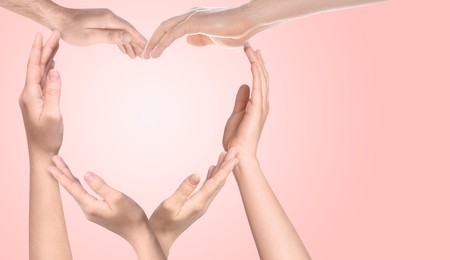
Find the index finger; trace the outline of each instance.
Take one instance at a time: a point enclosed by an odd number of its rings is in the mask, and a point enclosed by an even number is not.
[[[262,84],[261,74],[261,70],[259,64],[256,54],[252,48],[247,42],[244,47],[244,50],[251,64],[251,69],[253,77],[253,81],[251,95],[251,101],[255,103],[257,106],[262,105],[263,101]]]
[[[81,208],[85,208],[88,205],[93,203],[97,201],[95,197],[89,194],[82,186],[78,179],[77,179],[70,173],[71,178],[68,176],[59,169],[54,166],[51,166],[47,169],[52,175],[64,188],[75,200]]]
[[[192,9],[184,14],[177,16],[171,18],[161,23],[158,27],[154,32],[144,48],[144,51],[142,56],[147,59],[151,57],[150,53],[154,50],[154,49],[161,41],[166,35],[169,31],[171,31],[174,27],[188,19],[194,12]]]
[[[197,192],[191,196],[191,200],[200,200],[200,203],[206,206],[208,206],[217,195],[225,183],[227,178],[233,169],[239,161],[237,158],[233,157],[223,163],[221,168],[217,170],[213,177],[205,181],[205,182],[198,192]]]
[[[40,60],[41,66],[41,72],[45,70],[45,68],[49,62],[49,61],[53,60],[54,57],[58,49],[59,45],[60,34],[58,31],[54,31],[51,37],[47,40],[42,49],[42,52]]]
[[[40,63],[42,52],[43,37],[41,33],[37,33],[35,37],[29,58],[27,65],[27,70],[26,79],[25,90],[26,90],[31,86],[34,84],[40,84],[41,77],[40,68]]]

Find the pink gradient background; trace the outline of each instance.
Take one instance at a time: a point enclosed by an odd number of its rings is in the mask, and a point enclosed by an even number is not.
[[[271,78],[271,112],[260,145],[260,160],[267,177],[314,259],[449,259],[450,134],[450,50],[448,1],[404,1],[400,0],[305,18],[261,33],[252,39],[252,45],[262,50]],[[249,65],[242,51],[215,47],[193,48],[180,39],[158,60],[129,60],[114,46],[75,47],[62,43],[55,63],[63,78],[62,110],[65,122],[64,144],[61,153],[76,174],[91,170],[102,176],[113,186],[132,197],[150,214],[161,201],[172,193],[185,176],[194,172],[203,176],[221,151],[222,130],[233,105],[235,92],[241,84],[251,82]],[[27,58],[35,32],[42,30],[47,38],[51,33],[38,24],[0,8],[1,23],[0,74],[0,163],[1,183],[0,259],[27,259],[28,195],[28,166],[25,135],[17,99],[23,86]],[[172,248],[171,259],[258,259],[235,181],[232,176],[205,216],[181,236]],[[73,200],[62,192],[74,259],[135,259],[133,251],[121,238],[87,221]],[[57,2],[70,7],[102,7],[109,8],[132,23],[148,37],[161,21],[195,6],[233,6],[243,2],[214,0],[149,2],[145,1],[65,1]]]

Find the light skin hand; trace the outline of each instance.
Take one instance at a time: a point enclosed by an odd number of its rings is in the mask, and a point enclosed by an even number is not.
[[[58,24],[56,28],[61,31],[62,39],[71,44],[81,46],[104,43],[109,44],[117,44],[121,52],[133,59],[141,54],[147,41],[130,23],[116,15],[108,9],[64,9],[64,12],[67,19]]]
[[[168,256],[171,247],[174,242],[181,234],[207,211],[209,206],[224,185],[229,174],[238,162],[237,155],[237,149],[231,148],[228,153],[225,152],[220,155],[216,166],[211,166],[208,171],[207,177],[202,186],[197,192],[193,193],[200,181],[200,177],[194,174],[185,179],[178,188],[173,195],[161,203],[151,216],[149,222],[155,233],[163,249],[164,253]]]
[[[19,100],[27,136],[30,164],[29,240],[29,254],[31,260],[52,259],[70,260],[72,258],[60,195],[58,183],[46,173],[46,167],[51,164],[51,157],[58,153],[62,143],[63,135],[63,123],[59,105],[61,88],[60,74],[54,69],[55,63],[53,59],[58,49],[60,35],[55,31],[43,46],[43,35],[37,34],[34,41],[27,67],[26,83]]]
[[[250,62],[253,76],[253,87],[249,100],[249,91],[247,86],[241,87],[237,95],[234,109],[225,128],[223,142],[224,147],[235,146],[239,147],[239,163],[233,172],[238,185],[253,237],[261,259],[284,259],[288,260],[297,259],[311,259],[296,231],[264,176],[259,164],[256,153],[260,136],[269,111],[269,93],[268,74],[260,51],[254,52],[248,44],[244,48]]]
[[[19,99],[19,103],[22,111],[30,153],[44,155],[53,155],[57,154],[61,146],[63,137],[63,122],[59,106],[61,87],[60,76],[58,71],[54,70],[55,63],[53,58],[57,51],[59,44],[60,34],[55,31],[43,47],[42,44],[42,35],[38,34],[33,45],[32,52],[29,59],[25,87]]]
[[[47,169],[51,174],[67,191],[75,200],[83,211],[87,219],[121,236],[132,245],[140,259],[166,259],[158,241],[148,223],[147,217],[143,209],[133,200],[124,194],[112,188],[102,179],[93,173],[89,172],[84,175],[84,179],[88,186],[102,199],[98,199],[85,190],[78,179],[74,177],[70,170],[62,158],[55,155],[52,159],[56,166],[51,166]]]
[[[348,7],[380,1],[381,0],[253,0],[238,7],[226,8],[214,8],[200,7],[194,8],[183,14],[169,19],[161,23],[159,27],[155,30],[148,43],[144,51],[143,57],[147,59],[151,57],[157,58],[176,40],[187,35],[187,42],[192,45],[197,46],[203,46],[213,44],[229,47],[235,47],[242,46],[259,32],[284,22],[307,15],[338,8]]]
[[[140,34],[130,23],[118,16],[108,9],[73,9],[63,7],[49,0],[0,0],[0,6],[31,19],[45,26],[50,29],[59,31],[63,40],[70,44],[81,46],[97,44],[116,44],[122,53],[126,54],[131,58],[135,58],[141,54],[147,42],[145,37]]]
[[[251,95],[249,87],[246,85],[241,86],[237,94],[233,111],[226,124],[223,137],[223,145],[225,150],[234,147],[238,148],[239,154],[251,156],[256,158],[257,148],[262,131],[264,125],[270,109],[268,99],[268,74],[264,66],[260,52],[254,52],[248,44],[243,48],[251,64],[251,69],[253,77],[253,85]]]

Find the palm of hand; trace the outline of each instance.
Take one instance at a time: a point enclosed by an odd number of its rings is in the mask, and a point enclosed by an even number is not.
[[[55,67],[54,57],[59,47],[59,33],[55,32],[47,42],[42,47],[42,35],[38,34],[35,40],[28,64],[26,81],[24,89],[19,99],[19,103],[22,111],[28,140],[31,150],[36,150],[48,154],[54,154],[58,152],[62,143],[63,133],[63,122],[59,107],[60,84],[59,73],[51,70]],[[52,78],[49,82],[48,78]]]
[[[226,124],[223,137],[223,145],[225,150],[227,150],[231,147],[237,147],[240,153],[245,152],[255,155],[256,153],[258,141],[261,133],[262,125],[264,124],[264,120],[256,110],[257,108],[249,97],[250,90],[248,86],[244,85],[239,90],[236,99],[235,107],[233,112]]]
[[[143,209],[133,200],[124,194],[119,192],[118,192],[116,196],[108,201],[100,200],[94,202],[98,205],[93,206],[97,209],[90,211],[88,207],[85,213],[87,218],[91,221],[100,225],[127,239],[127,233],[133,233],[128,231],[138,228],[147,221],[147,217]]]

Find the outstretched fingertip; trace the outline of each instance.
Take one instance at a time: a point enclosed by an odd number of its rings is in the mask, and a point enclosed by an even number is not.
[[[200,176],[196,174],[193,174],[189,176],[188,180],[190,184],[194,185],[198,185],[200,181]]]
[[[90,172],[86,172],[84,175],[84,180],[88,183],[92,181],[97,176],[94,173]]]
[[[61,37],[61,35],[59,31],[57,30],[53,30],[51,38],[57,38],[59,40]]]

